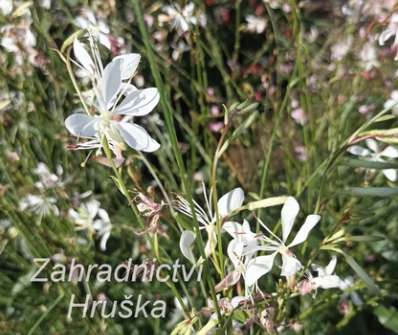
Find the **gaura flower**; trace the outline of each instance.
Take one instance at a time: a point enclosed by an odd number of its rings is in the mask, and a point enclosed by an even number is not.
[[[339,276],[333,274],[337,263],[337,257],[334,255],[326,267],[322,267],[313,263],[312,267],[317,273],[317,277],[310,277],[310,281],[313,287],[316,289],[320,288],[325,289],[336,288],[340,288],[344,289],[345,285]]]
[[[112,225],[108,214],[104,208],[100,208],[100,203],[96,200],[93,199],[81,204],[78,210],[73,209],[69,209],[68,214],[71,220],[73,220],[76,225],[76,230],[87,230],[90,234],[94,233],[100,237],[101,237],[100,246],[100,250],[106,250],[106,245],[111,233]]]
[[[340,61],[344,59],[344,58],[350,51],[353,43],[353,39],[352,36],[349,36],[345,38],[340,40],[331,47],[331,58],[336,61]]]
[[[370,161],[381,162],[387,162],[386,158],[391,159],[398,158],[398,149],[392,146],[387,146],[382,150],[379,145],[376,141],[372,139],[367,139],[366,144],[367,148],[358,145],[354,145],[348,148],[348,152],[353,155],[358,156],[365,159]],[[398,169],[383,169],[382,171],[386,178],[393,182],[398,179]]]
[[[97,37],[100,44],[111,50],[111,43],[109,37],[110,30],[106,22],[100,19],[98,21],[97,19],[92,11],[85,8],[81,10],[81,15],[75,18],[74,24],[82,29],[89,30],[93,36]]]
[[[308,117],[306,113],[303,108],[301,108],[297,99],[292,99],[291,106],[292,110],[291,115],[293,119],[297,124],[302,125],[302,126],[306,124],[308,120]]]
[[[166,15],[159,15],[159,19],[161,23],[163,22],[170,21],[173,27],[181,34],[185,33],[189,31],[190,27],[198,24],[199,22],[203,27],[206,23],[206,18],[203,14],[199,16],[199,21],[195,14],[195,6],[193,1],[182,8],[176,3],[171,6],[165,6],[163,9]]]
[[[205,254],[207,258],[214,250],[217,243],[216,228],[217,217],[215,212],[213,212],[209,199],[212,199],[207,196],[205,188],[203,186],[204,197],[206,208],[206,210],[201,207],[195,200],[193,200],[195,215],[198,222],[201,226],[200,229],[206,231],[208,235],[208,240],[205,247]],[[231,214],[234,210],[240,208],[244,199],[244,191],[240,188],[235,188],[235,189],[222,196],[217,203],[217,209],[219,220],[222,220]],[[192,262],[194,263],[194,257],[191,249],[196,236],[191,230],[187,230],[182,233],[180,240],[180,249],[183,255]],[[189,202],[181,196],[177,197],[176,209],[183,214],[193,219],[193,214]]]
[[[20,210],[23,211],[28,210],[40,216],[40,218],[47,216],[51,214],[58,216],[60,211],[56,205],[57,200],[53,197],[47,197],[39,195],[35,195],[29,194],[21,199],[19,203]]]
[[[79,66],[89,73],[93,88],[95,115],[89,115],[82,113],[74,113],[65,120],[66,129],[74,136],[91,139],[89,141],[77,144],[74,149],[93,149],[102,147],[101,141],[102,137],[106,138],[111,149],[118,158],[121,152],[125,148],[125,144],[138,151],[151,152],[156,151],[160,145],[148,134],[144,128],[132,122],[134,117],[148,115],[159,102],[159,94],[157,88],[138,89],[129,83],[137,68],[141,55],[133,53],[117,56],[104,68],[101,61],[99,53],[91,37],[90,40],[92,58],[81,42],[76,39],[73,46],[75,56]]]
[[[246,17],[247,25],[247,29],[250,33],[251,32],[259,34],[263,33],[267,25],[267,22],[265,18],[256,16],[254,15],[247,15]]]
[[[286,243],[294,224],[295,219],[299,211],[299,203],[292,197],[288,197],[281,211],[282,233],[282,239],[274,234],[263,224],[262,225],[272,237],[260,236],[259,240],[265,243],[250,251],[258,250],[268,251],[272,254],[254,257],[248,264],[245,276],[245,282],[247,287],[251,287],[257,282],[259,278],[271,271],[275,258],[279,253],[282,257],[282,264],[281,275],[287,277],[292,276],[302,268],[300,261],[294,256],[290,249],[306,241],[310,232],[320,220],[320,216],[315,214],[309,215],[290,244]]]
[[[373,41],[369,41],[364,44],[359,54],[359,59],[360,57],[362,67],[366,70],[364,71],[369,71],[373,69],[374,68],[379,67],[380,63],[378,59],[377,49],[376,48]]]
[[[338,276],[334,274],[335,266],[336,268],[337,259],[334,255],[326,267],[322,267],[313,263],[312,266],[313,270],[317,272],[317,276],[313,276],[309,270],[306,274],[307,278],[299,283],[298,284],[298,288],[301,295],[304,295],[309,293],[320,288],[324,289],[339,288],[343,290],[346,288],[346,282]]]
[[[252,232],[248,221],[244,220],[243,224],[231,221],[226,222],[223,226],[223,230],[229,233],[233,238],[228,245],[227,252],[229,258],[234,268],[231,272],[229,272],[226,276],[216,287],[216,291],[222,290],[236,284],[243,275],[244,277],[248,264],[255,254],[259,242],[256,234]]]

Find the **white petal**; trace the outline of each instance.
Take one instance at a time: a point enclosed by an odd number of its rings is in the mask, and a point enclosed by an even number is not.
[[[320,288],[327,289],[340,287],[341,283],[341,279],[336,275],[327,275],[329,276],[318,277],[312,278],[311,282],[316,288]]]
[[[248,263],[247,269],[245,273],[245,282],[248,287],[252,286],[256,283],[258,279],[269,272],[272,268],[274,260],[276,253],[273,254],[264,256],[259,256],[255,258]]]
[[[82,43],[77,39],[75,39],[73,43],[73,49],[76,59],[84,69],[90,73],[93,73],[95,67],[92,59]]]
[[[101,219],[100,221],[104,222],[105,227],[106,226],[110,225],[110,219],[108,214],[107,211],[101,208],[100,207],[98,211],[98,215]]]
[[[387,146],[380,154],[380,156],[391,158],[398,158],[398,149],[392,146]]]
[[[320,220],[321,218],[319,215],[313,214],[308,216],[307,217],[304,223],[300,228],[298,232],[293,240],[289,245],[288,247],[292,247],[302,243],[307,239],[310,232]]]
[[[141,90],[136,90],[128,94],[122,101],[115,111],[115,114],[127,115],[132,116],[141,116],[146,115],[152,111],[155,108],[159,101],[159,94],[157,88],[148,88]]]
[[[189,24],[186,19],[180,19],[178,22],[178,26],[182,33],[184,33],[188,31],[189,29]]]
[[[109,238],[111,234],[111,233],[112,232],[108,231],[104,233],[101,238],[100,245],[100,249],[103,251],[107,250],[106,249],[106,245]]]
[[[290,277],[292,276],[299,271],[302,267],[302,266],[299,260],[293,256],[289,256],[285,254],[282,254],[282,267],[281,276]]]
[[[86,29],[89,25],[89,23],[86,18],[82,17],[83,16],[78,16],[74,21],[73,19],[73,23],[79,27],[83,29]]]
[[[137,91],[137,88],[133,85],[130,83],[122,83],[121,88],[121,90],[125,96],[126,96],[135,91]]]
[[[194,15],[193,14],[195,8],[195,4],[192,2],[191,2],[189,3],[184,7],[183,12],[183,16],[185,16],[189,18]]]
[[[353,286],[354,282],[353,283],[353,278],[351,277],[347,277],[347,278],[340,280],[339,288],[342,290],[346,290],[348,288]]]
[[[243,243],[235,239],[233,239],[228,245],[227,249],[227,253],[232,263],[236,269],[240,267],[239,266],[241,263],[240,259],[241,260],[243,252],[243,247],[244,247]]]
[[[104,34],[105,35],[110,33],[110,30],[108,26],[105,21],[100,20],[98,23],[98,25],[100,32]]]
[[[235,188],[235,189],[229,192],[220,198],[217,205],[218,207],[218,213],[221,218],[226,216],[232,212],[234,210],[240,207],[241,207],[242,204],[244,200],[244,193],[242,189],[240,188]]]
[[[120,89],[122,83],[121,76],[121,60],[116,60],[114,59],[106,66],[103,72],[102,78],[102,82],[103,96],[105,103],[107,106],[116,96]]]
[[[222,230],[228,232],[233,239],[237,238],[243,231],[242,226],[240,223],[231,221],[228,221],[224,223],[222,227]]]
[[[192,250],[192,246],[195,240],[195,235],[192,231],[186,230],[185,230],[182,234],[180,238],[179,245],[181,252],[183,255],[185,257],[193,263],[195,263],[195,259]]]
[[[73,135],[79,137],[95,137],[96,133],[95,127],[97,122],[97,119],[91,116],[80,113],[76,113],[78,114],[73,114],[68,117],[65,121],[65,125],[69,132]]]
[[[250,260],[256,253],[257,252],[259,243],[257,239],[253,238],[254,239],[251,239],[244,241],[245,244],[243,252],[245,256],[246,261]],[[274,251],[273,249],[272,251]]]
[[[97,24],[97,20],[93,12],[90,10],[83,9],[82,13],[85,18],[89,21],[89,25],[96,26]]]
[[[288,197],[281,211],[282,233],[284,243],[287,239],[291,231],[296,217],[298,213],[300,208],[298,203],[295,198],[291,197]]]
[[[208,237],[207,244],[206,242],[205,249],[205,253],[206,257],[208,257],[214,253],[217,243],[217,237],[214,224],[212,224],[206,226],[206,230]]]
[[[395,35],[395,31],[392,29],[388,28],[382,32],[379,37],[379,44],[380,46],[384,46],[385,42],[393,36]]]
[[[337,257],[336,256],[332,256],[332,258],[328,265],[327,265],[325,269],[325,273],[328,275],[330,275],[334,272],[336,265],[337,261]]]
[[[390,99],[385,102],[383,107],[385,108],[383,109],[392,109],[395,105],[396,107],[396,105],[398,101],[391,99]]]
[[[379,146],[377,142],[373,139],[367,139],[366,142],[366,144],[370,150],[371,148],[371,150],[376,153],[379,152]]]
[[[397,174],[397,170],[395,169],[385,169],[384,168],[383,173],[389,180],[393,182],[397,181],[398,178]]]
[[[114,60],[120,60],[122,61],[121,66],[121,76],[122,80],[127,80],[131,78],[135,73],[141,58],[140,54],[130,53],[131,54],[126,54],[115,57]]]
[[[230,234],[232,238],[244,241],[245,240],[252,238],[254,238],[255,234],[251,232],[250,227],[247,221],[245,220],[243,224],[241,224],[237,222],[229,221],[224,223],[222,227],[222,229]]]
[[[138,125],[126,122],[116,122],[116,126],[118,129],[120,134],[126,143],[132,148],[138,151],[153,152],[159,149],[160,145],[154,140],[150,136],[143,127]]]
[[[357,145],[352,145],[354,146],[349,147],[347,151],[352,154],[357,156],[364,157],[368,156],[370,155],[370,151],[367,149]]]
[[[100,204],[97,200],[93,199],[89,201],[86,204],[87,211],[90,217],[93,218],[97,215],[99,209]]]
[[[12,12],[13,6],[12,0],[2,0],[0,3],[0,10],[3,14],[5,16],[9,15]]]
[[[109,37],[105,34],[103,33],[99,33],[98,36],[99,43],[111,51],[112,47]]]
[[[251,234],[255,235],[255,234],[251,232],[251,230],[249,222],[245,219],[244,220],[242,226],[243,232],[247,234]]]

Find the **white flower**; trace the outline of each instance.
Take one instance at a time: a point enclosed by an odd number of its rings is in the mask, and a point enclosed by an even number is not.
[[[336,266],[337,260],[336,256],[333,256],[329,263],[326,267],[322,267],[314,264],[312,265],[313,269],[319,274],[315,277],[310,276],[309,280],[311,285],[314,289],[323,288],[321,289],[339,288],[344,289],[345,285],[344,281],[342,281],[340,277],[334,274],[333,274]]]
[[[5,16],[9,15],[12,12],[13,6],[12,0],[4,0],[0,1],[0,12]]]
[[[267,25],[267,22],[265,18],[260,17],[253,15],[248,15],[246,16],[247,26],[247,30],[251,32],[255,32],[255,33],[259,34],[263,33]]]
[[[200,229],[205,229],[208,235],[208,240],[205,247],[205,255],[208,257],[214,250],[217,243],[216,228],[217,217],[213,210],[209,201],[210,198],[207,196],[205,188],[203,186],[206,209],[205,211],[196,201],[193,201],[196,219],[201,226]],[[235,189],[222,196],[217,203],[217,210],[220,221],[242,205],[244,198],[244,191],[240,188],[235,188]],[[196,235],[191,231],[187,230],[182,233],[180,240],[180,249],[183,255],[192,262],[194,262],[194,257],[191,249]],[[189,202],[180,196],[178,196],[176,207],[177,210],[191,218],[193,218],[193,216]]]
[[[91,34],[98,39],[99,43],[103,45],[111,51],[111,43],[109,37],[110,30],[108,26],[105,21],[101,20],[97,20],[97,19],[92,11],[88,9],[82,9],[81,14],[73,21],[75,25],[83,29],[90,31]]]
[[[339,41],[331,47],[331,56],[333,60],[340,61],[347,55],[350,50],[352,46],[353,40],[352,36],[349,36]]]
[[[173,44],[172,45],[173,50],[172,53],[172,59],[175,61],[177,61],[184,52],[189,51],[190,48],[189,47],[183,40],[179,40],[177,43]]]
[[[148,134],[144,128],[132,122],[134,117],[148,115],[159,102],[159,94],[157,88],[149,88],[140,90],[129,84],[129,80],[134,74],[140,60],[140,55],[131,53],[115,57],[104,69],[98,52],[94,45],[94,41],[90,39],[92,53],[95,60],[93,60],[81,42],[76,39],[73,46],[75,55],[80,67],[90,73],[95,99],[94,106],[97,112],[94,116],[81,113],[72,114],[65,121],[66,127],[72,135],[91,139],[77,145],[77,149],[92,149],[101,147],[101,138],[105,136],[115,156],[120,156],[120,152],[125,149],[125,144],[138,151],[151,152],[156,151],[160,145]]]
[[[39,3],[39,4],[42,8],[49,9],[51,8],[51,4],[52,0],[40,0]]]
[[[382,150],[379,145],[376,141],[372,139],[367,139],[366,144],[367,148],[358,145],[354,145],[348,148],[348,152],[352,154],[360,157],[370,161],[380,162],[384,162],[388,161],[384,158],[391,159],[398,158],[398,149],[392,146],[387,146]],[[389,180],[395,182],[398,178],[397,169],[385,169],[381,171]]]
[[[370,71],[372,68],[377,67],[380,65],[378,58],[377,49],[376,49],[373,41],[368,41],[363,47],[359,54],[359,57],[361,61],[362,65],[365,69],[366,71]]]
[[[73,220],[76,225],[76,230],[87,230],[91,233],[95,233],[101,237],[100,246],[100,250],[106,250],[106,244],[108,239],[109,239],[112,227],[110,219],[108,213],[102,208],[100,208],[100,203],[96,200],[92,199],[92,200],[82,204],[77,211],[73,209],[69,209],[68,216]]]
[[[228,287],[236,284],[245,273],[249,262],[255,254],[258,246],[258,239],[256,234],[252,232],[248,221],[244,220],[243,224],[231,221],[226,222],[223,226],[223,230],[229,233],[233,238],[228,245],[227,252],[229,258],[234,268],[232,272],[228,273],[224,279],[216,286],[216,291],[219,291]]]
[[[195,9],[195,4],[192,2],[182,8],[176,3],[171,6],[165,6],[163,9],[167,16],[165,17],[160,14],[160,21],[171,21],[172,26],[177,29],[180,33],[184,33],[189,31],[191,25],[197,25],[199,22],[203,27],[206,23],[206,19],[204,15],[200,15],[198,20],[194,13]]]
[[[303,295],[307,294],[314,290],[321,288],[325,290],[333,288],[338,288],[343,291],[350,287],[352,283],[351,279],[342,279],[334,273],[336,266],[337,261],[337,257],[333,256],[328,265],[324,267],[314,264],[312,264],[312,269],[317,272],[317,276],[313,276],[310,271],[306,272],[307,279],[303,280],[298,284],[299,292]]]
[[[276,255],[281,253],[282,259],[282,267],[281,276],[291,277],[303,267],[300,262],[289,249],[306,241],[310,232],[320,220],[320,216],[313,214],[308,216],[293,240],[288,245],[286,243],[293,226],[296,217],[299,211],[299,205],[293,197],[289,197],[285,203],[281,211],[282,233],[282,240],[274,234],[263,224],[262,225],[270,234],[274,238],[269,238],[264,236],[258,237],[266,244],[255,248],[259,250],[269,251],[273,253],[268,255],[260,256],[254,258],[248,263],[245,278],[246,286],[250,287],[254,285],[260,277],[271,271]]]
[[[398,13],[397,15],[396,13],[392,15],[390,19],[389,26],[380,34],[379,39],[379,44],[380,46],[384,46],[387,41],[391,38],[393,37],[394,39],[393,43],[393,47],[398,45]],[[398,52],[395,57],[395,60],[398,60]]]
[[[42,190],[47,189],[58,187],[62,187],[64,183],[61,179],[63,172],[61,165],[57,167],[57,174],[54,174],[50,172],[46,164],[39,162],[37,166],[33,171],[33,173],[37,175],[39,177],[39,181],[34,184],[37,188]]]
[[[52,197],[46,197],[37,195],[33,195],[29,194],[22,199],[19,204],[20,210],[23,211],[28,210],[42,217],[50,215],[51,213],[57,216],[59,215],[59,211],[56,205],[56,199]]]
[[[398,90],[393,90],[390,95],[390,99],[387,100],[384,105],[384,109],[388,109],[387,108],[391,109],[393,114],[398,115]]]

